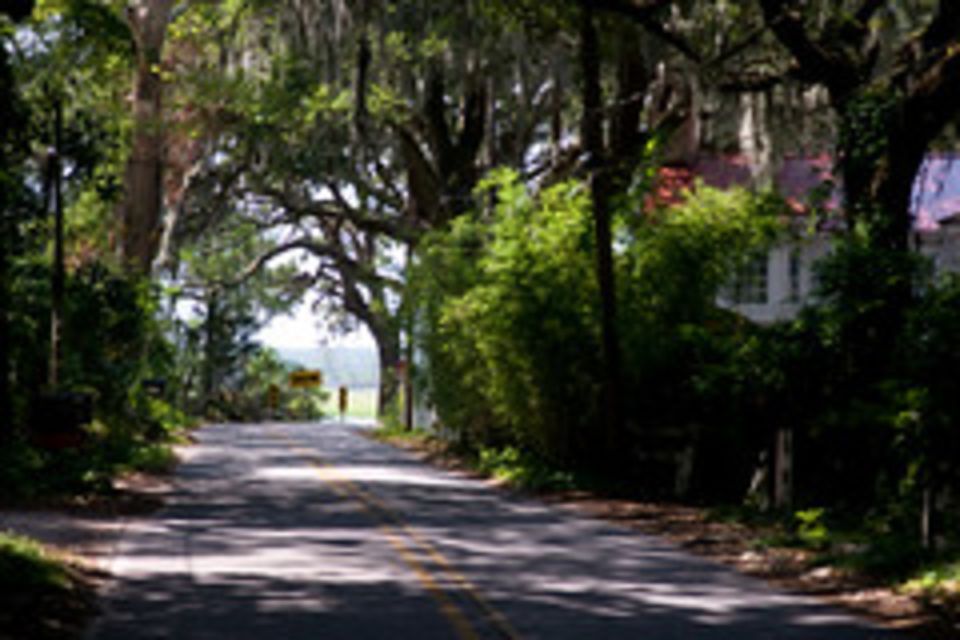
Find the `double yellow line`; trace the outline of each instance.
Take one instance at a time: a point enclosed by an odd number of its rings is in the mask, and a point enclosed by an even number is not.
[[[358,502],[377,522],[377,526],[403,561],[434,600],[438,608],[454,629],[460,640],[480,640],[481,635],[464,610],[452,597],[450,587],[445,588],[444,583],[449,584],[478,610],[486,624],[487,629],[503,640],[520,640],[520,636],[503,614],[498,611],[482,596],[477,588],[425,537],[405,522],[400,515],[372,493],[360,487],[314,451],[299,444],[286,432],[275,432],[286,440],[293,451],[305,457],[317,471],[319,477],[341,498]],[[436,567],[432,573],[423,559],[424,555]]]

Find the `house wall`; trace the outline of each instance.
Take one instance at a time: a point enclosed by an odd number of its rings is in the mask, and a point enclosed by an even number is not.
[[[942,226],[936,231],[925,232],[917,234],[915,241],[920,252],[932,259],[937,274],[950,273],[960,273],[960,228],[951,223]]]
[[[814,264],[831,252],[832,239],[823,233],[818,235],[775,246],[767,255],[767,303],[745,303],[732,299],[728,292],[718,296],[718,305],[735,311],[757,323],[767,324],[795,317],[805,303],[809,302],[815,290]],[[960,273],[960,226],[946,225],[936,229],[917,233],[915,240],[917,249],[932,260],[937,274]],[[791,260],[798,260],[798,273],[791,275]]]
[[[767,255],[766,303],[746,303],[733,299],[727,292],[718,297],[719,306],[733,310],[758,323],[765,324],[796,317],[803,305],[812,296],[815,286],[813,268],[815,262],[830,252],[830,241],[828,237],[819,235],[809,238],[801,239],[775,246]],[[795,262],[796,267],[792,267],[791,262]]]

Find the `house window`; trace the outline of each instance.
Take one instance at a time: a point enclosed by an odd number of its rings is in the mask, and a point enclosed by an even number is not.
[[[732,287],[732,299],[735,304],[768,304],[768,255],[762,254],[751,258],[735,275]]]
[[[802,270],[803,264],[801,251],[798,249],[794,249],[789,252],[788,275],[788,289],[787,302],[792,303],[799,303],[801,300],[802,288]]]

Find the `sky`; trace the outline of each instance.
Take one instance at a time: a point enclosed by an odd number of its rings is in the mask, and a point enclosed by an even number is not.
[[[317,298],[314,292],[307,292],[292,313],[275,316],[262,330],[255,335],[255,339],[267,346],[280,349],[305,349],[324,346],[339,346],[376,348],[371,335],[362,324],[360,330],[341,335],[332,334],[325,327],[313,310]],[[309,271],[316,268],[317,262],[316,258],[299,250],[278,257],[275,261],[275,265],[294,264],[303,271]]]
[[[317,318],[313,312],[311,300],[307,299],[298,305],[292,314],[277,316],[254,337],[267,346],[275,348],[307,348],[323,346],[342,346],[375,348],[373,338],[365,328],[345,335],[334,335],[318,325]]]

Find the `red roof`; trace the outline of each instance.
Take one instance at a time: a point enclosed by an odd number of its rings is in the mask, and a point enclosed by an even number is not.
[[[911,207],[915,230],[935,230],[943,224],[960,219],[960,153],[936,152],[927,155],[914,182]],[[723,189],[735,186],[748,186],[753,183],[749,162],[743,155],[703,155],[690,166],[668,166],[660,168],[652,193],[647,199],[647,207],[672,205],[682,202],[686,192],[694,188],[697,178],[712,187]],[[833,211],[840,208],[842,192],[832,174],[833,160],[827,153],[813,156],[788,156],[782,159],[774,180],[775,185],[795,214],[807,213],[811,192],[827,183],[831,190],[825,206]]]
[[[660,168],[651,196],[647,200],[647,206],[670,206],[683,201],[686,192],[694,188],[696,179],[701,179],[705,185],[724,190],[736,186],[748,186],[754,182],[749,162],[743,155],[709,156],[700,156],[692,166],[665,166]],[[774,180],[777,189],[786,199],[792,210],[799,214],[805,212],[810,193],[825,182],[832,180],[832,160],[826,153],[816,156],[788,156],[782,160]],[[839,196],[835,192],[827,203],[831,208],[839,206]]]

